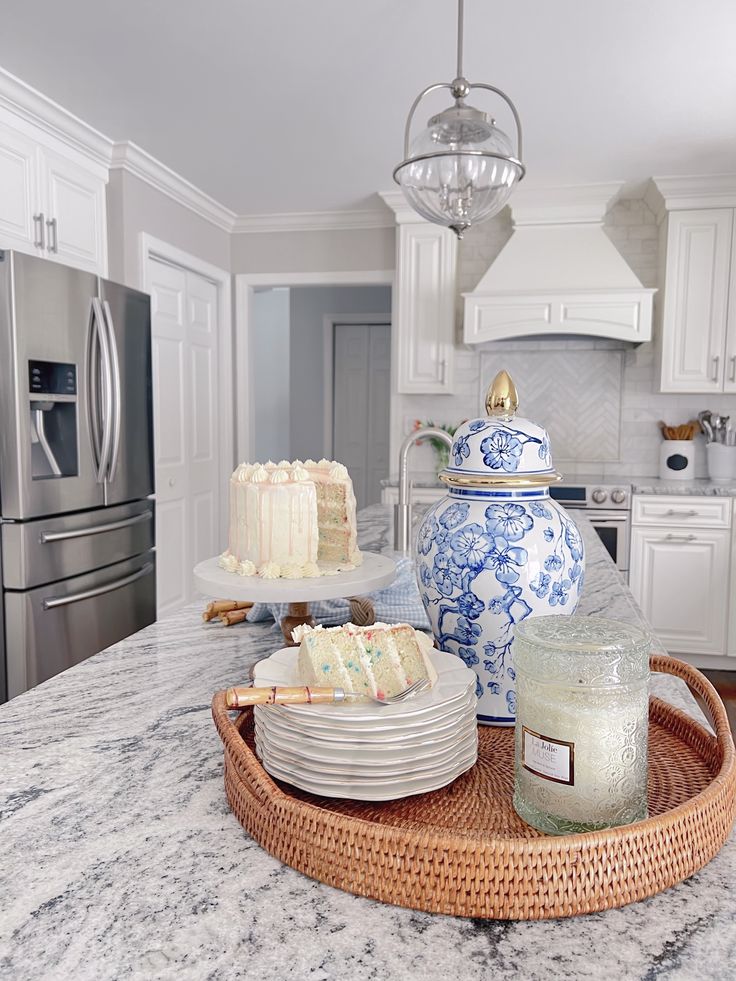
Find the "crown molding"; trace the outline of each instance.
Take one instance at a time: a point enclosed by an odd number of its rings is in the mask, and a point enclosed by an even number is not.
[[[702,175],[653,177],[646,189],[644,199],[660,221],[668,211],[707,208],[736,207],[736,174]]]
[[[401,190],[385,191],[378,193],[387,206],[394,212],[396,224],[414,223],[419,224],[430,224],[426,220],[417,213],[408,203],[404,194]]]
[[[363,209],[365,210],[321,211],[243,215],[235,218],[232,230],[235,233],[252,233],[349,230],[362,229],[377,229],[394,227],[393,216],[384,209]]]
[[[111,170],[119,169],[125,171],[142,180],[208,221],[225,231],[232,232],[236,217],[235,213],[182,177],[173,170],[131,141],[113,143],[110,165]]]
[[[82,153],[95,162],[107,168],[110,163],[113,144],[111,140],[60,105],[7,71],[0,67],[0,105],[33,126],[38,127],[75,150]]]

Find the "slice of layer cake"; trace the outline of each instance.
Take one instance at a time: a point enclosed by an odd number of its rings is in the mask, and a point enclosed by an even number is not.
[[[301,682],[307,685],[337,687],[359,694],[368,694],[381,698],[397,694],[419,679],[428,678],[432,685],[438,677],[428,655],[433,645],[429,637],[406,624],[389,625],[377,623],[367,627],[359,627],[351,623],[339,627],[326,628],[321,626],[313,628],[303,625],[293,630],[294,641],[299,641],[298,668]]]
[[[305,461],[304,468],[315,483],[319,531],[318,562],[327,563],[349,563],[355,567],[363,561],[357,546],[356,502],[352,483],[345,465],[324,459],[316,463],[312,460]]]

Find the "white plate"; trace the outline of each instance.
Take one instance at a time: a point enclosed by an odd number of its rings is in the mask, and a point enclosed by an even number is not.
[[[444,747],[424,756],[415,755],[401,760],[396,759],[344,758],[340,760],[328,760],[311,756],[306,752],[297,752],[287,743],[274,743],[256,723],[256,744],[259,750],[288,767],[291,763],[313,774],[317,779],[339,777],[354,778],[361,782],[365,780],[375,781],[379,778],[405,776],[437,771],[446,764],[450,764],[459,756],[464,756],[477,746],[477,726],[458,732],[455,738]]]
[[[319,740],[348,747],[368,746],[373,747],[388,743],[408,743],[426,739],[428,735],[439,737],[448,735],[460,722],[471,714],[475,717],[477,710],[477,701],[473,689],[468,692],[465,700],[445,714],[413,724],[396,724],[396,720],[388,720],[382,725],[378,723],[346,727],[312,726],[307,720],[294,718],[284,708],[255,706],[255,717],[262,720],[266,717],[268,726],[297,739],[309,739],[315,742]]]
[[[414,716],[431,715],[450,701],[461,698],[471,684],[475,687],[476,675],[456,656],[433,649],[429,655],[439,677],[430,691],[393,705],[380,705],[370,701],[353,704],[325,705],[295,705],[283,707],[283,711],[308,720],[314,725],[341,726],[363,722],[385,722],[389,720],[406,720]],[[258,662],[254,669],[254,684],[259,687],[282,686],[296,686],[302,684],[298,671],[298,648],[291,647],[278,650],[268,658]]]
[[[386,762],[394,761],[398,763],[424,758],[448,750],[466,730],[478,729],[474,706],[470,706],[466,715],[458,718],[440,732],[430,730],[426,733],[414,734],[410,739],[390,740],[379,739],[359,743],[355,741],[347,742],[312,738],[280,728],[271,715],[266,710],[255,717],[255,725],[275,746],[325,762],[339,762],[347,760]]]
[[[273,776],[308,792],[321,796],[334,798],[373,801],[386,801],[429,792],[445,787],[471,768],[475,763],[478,754],[474,752],[465,760],[444,772],[436,773],[427,778],[402,779],[393,784],[384,781],[373,786],[359,785],[353,782],[345,781],[333,786],[313,779],[309,776],[289,773],[274,761],[269,759],[263,759],[264,768]]]

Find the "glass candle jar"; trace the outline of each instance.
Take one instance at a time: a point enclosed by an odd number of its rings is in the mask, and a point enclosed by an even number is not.
[[[514,645],[517,694],[514,809],[530,825],[549,834],[587,832],[631,823],[647,817],[649,636],[639,628],[613,620],[584,616],[564,617],[548,616],[527,619],[516,625]]]

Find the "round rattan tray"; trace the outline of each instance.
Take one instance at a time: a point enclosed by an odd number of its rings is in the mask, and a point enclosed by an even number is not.
[[[736,801],[736,756],[725,710],[715,690],[700,672],[677,659],[653,656],[651,669],[680,677],[702,698],[714,723],[715,737],[681,711],[654,697],[650,704],[650,758],[649,819],[632,825],[590,834],[548,837],[530,828],[513,811],[513,730],[480,727],[478,763],[447,788],[420,796],[378,804],[316,797],[270,778],[255,756],[252,709],[231,720],[222,691],[213,697],[213,715],[225,750],[225,787],[230,806],[247,832],[276,858],[311,877],[352,893],[410,908],[467,917],[533,919],[570,916],[617,907],[651,896],[685,879],[711,860],[726,840],[734,821]]]

